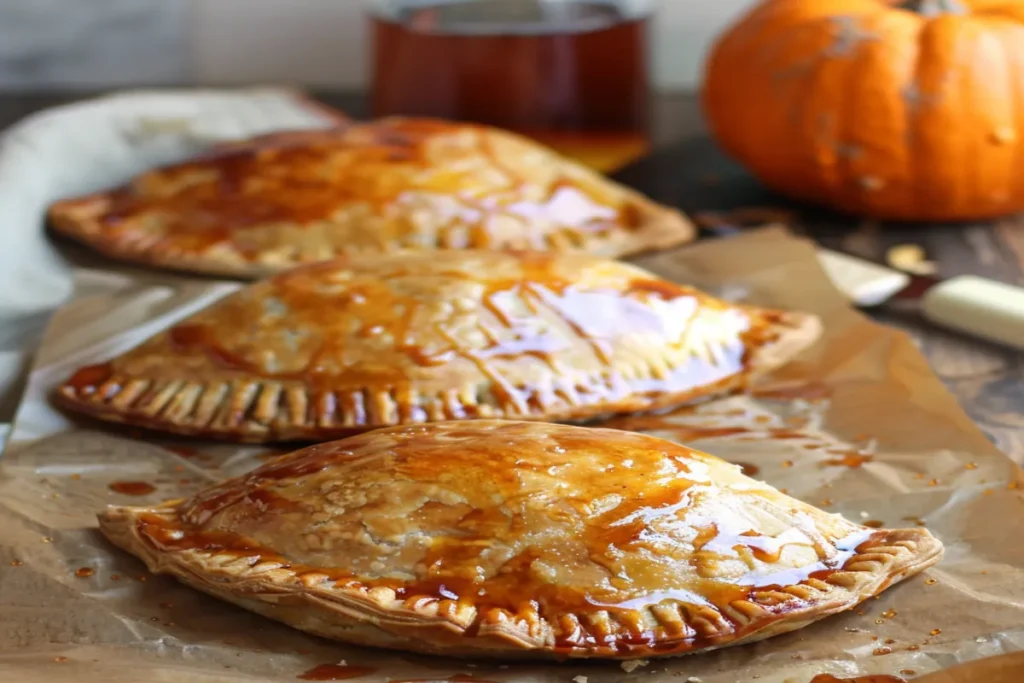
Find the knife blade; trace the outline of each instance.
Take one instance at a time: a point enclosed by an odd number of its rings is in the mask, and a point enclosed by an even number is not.
[[[817,247],[819,261],[833,283],[852,303],[862,308],[873,308],[894,300],[915,301],[923,318],[936,325],[1019,350],[1024,350],[1024,288],[973,275],[958,276],[946,279],[928,275],[911,274],[858,257],[824,248]],[[714,224],[699,222],[701,232],[718,237],[728,237],[742,232],[743,228],[722,221]]]

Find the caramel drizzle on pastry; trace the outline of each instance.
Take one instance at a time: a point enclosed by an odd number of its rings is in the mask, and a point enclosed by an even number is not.
[[[413,216],[426,201],[439,223],[439,235],[431,238],[432,245],[447,248],[492,248],[509,243],[496,217],[512,219],[517,224],[539,221],[572,229],[579,240],[618,229],[636,230],[642,222],[638,209],[623,197],[603,189],[585,177],[565,174],[540,184],[504,164],[488,142],[486,131],[473,126],[426,119],[386,119],[378,122],[352,125],[328,131],[312,131],[266,136],[245,144],[229,145],[194,161],[163,169],[111,194],[111,203],[98,222],[109,232],[147,215],[160,218],[162,236],[139,238],[166,242],[166,248],[199,253],[218,243],[230,242],[250,260],[260,256],[261,246],[246,243],[245,230],[276,223],[300,226],[351,219],[355,212],[394,219],[378,223],[372,241],[385,248],[418,238]],[[446,154],[444,144],[460,150],[448,163],[438,163],[431,155]]]
[[[885,532],[848,525],[843,538],[827,540],[799,510],[785,510],[795,523],[778,537],[761,536],[739,513],[704,516],[689,513],[701,499],[723,495],[710,472],[715,467],[729,467],[682,445],[625,432],[504,423],[484,427],[443,423],[379,431],[285,455],[246,476],[209,489],[178,506],[173,515],[145,513],[136,522],[139,536],[163,552],[202,551],[242,558],[252,566],[275,565],[289,569],[303,585],[359,590],[389,589],[409,610],[433,601],[453,612],[470,605],[479,614],[466,635],[495,620],[514,617],[557,622],[557,650],[607,645],[623,651],[638,645],[667,650],[691,649],[712,643],[717,634],[740,638],[751,623],[734,606],[750,603],[777,619],[833,588],[828,581],[861,552],[888,539]],[[779,563],[787,546],[812,547],[818,561],[765,573],[756,571],[757,562]],[[742,576],[723,577],[718,564],[738,557],[752,568]],[[628,630],[603,639],[598,625],[609,611]],[[754,498],[752,505],[773,506],[764,488],[729,493]],[[673,618],[659,606],[668,600],[682,603],[687,619]],[[366,470],[380,469],[391,483],[366,479]],[[569,584],[560,563],[580,568]],[[653,608],[660,618],[653,625],[639,616]],[[338,561],[360,565],[366,571],[336,569]],[[548,525],[557,528],[557,539],[544,539]],[[509,547],[516,551],[504,560],[493,557]],[[390,545],[403,556],[397,560],[384,549]],[[566,494],[550,491],[564,481]],[[381,487],[394,487],[391,500]],[[612,490],[599,472],[616,484]]]
[[[637,392],[655,395],[709,385],[746,372],[751,351],[773,340],[775,319],[770,312],[754,315],[741,308],[731,309],[696,290],[660,280],[632,275],[618,289],[607,282],[585,286],[552,274],[553,254],[518,254],[517,277],[490,279],[453,268],[442,273],[425,271],[421,261],[381,270],[378,278],[339,276],[336,263],[315,264],[276,278],[266,319],[278,318],[273,327],[316,331],[315,335],[298,341],[300,353],[274,352],[283,342],[283,328],[269,334],[270,346],[257,340],[238,339],[236,331],[250,324],[252,302],[234,307],[219,305],[216,316],[179,323],[168,331],[171,358],[200,354],[222,370],[254,378],[300,382],[325,392],[389,386],[401,397],[409,392],[417,373],[409,367],[427,370],[462,360],[471,362],[490,381],[500,409],[529,414],[560,400],[557,387],[519,384],[508,380],[505,364],[532,359],[543,363],[557,376],[574,345],[583,340],[599,368],[614,367],[614,340],[631,335],[657,339],[651,353],[661,355],[660,343],[686,362],[677,367],[667,366],[645,378],[633,378],[631,387],[608,371],[610,385],[602,388],[603,399]],[[691,328],[701,306],[718,309],[731,320],[712,354],[686,353]],[[440,317],[434,312],[439,302],[399,281],[421,279],[420,287],[458,280],[479,291],[470,298],[483,303],[480,311],[459,311],[460,301],[444,302],[449,311]],[[80,369],[66,384],[80,396],[119,392],[114,364],[106,363]],[[356,340],[379,353],[354,355],[350,348]],[[405,401],[406,421],[418,421],[412,399]],[[462,408],[447,417],[475,417]],[[230,349],[219,339],[233,334]],[[452,256],[430,256],[423,259],[443,260]],[[300,360],[279,361],[286,356]]]

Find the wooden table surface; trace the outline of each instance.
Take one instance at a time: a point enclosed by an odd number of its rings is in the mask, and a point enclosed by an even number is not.
[[[695,97],[691,95],[661,95],[654,100],[652,120],[653,155],[616,174],[623,181],[637,186],[660,201],[676,205],[692,214],[703,210],[727,210],[750,205],[782,209],[792,218],[791,227],[834,249],[855,250],[868,258],[881,259],[893,244],[919,244],[937,265],[940,276],[979,274],[1007,282],[1024,285],[1024,217],[989,223],[950,225],[893,225],[852,219],[791,205],[765,191],[717,150],[708,138]],[[1024,462],[1024,354],[940,330],[919,319],[915,311],[885,307],[867,312],[877,320],[904,329],[916,339],[935,370],[971,416],[1000,448],[1019,462]],[[0,94],[0,129],[33,112],[84,97],[85,93],[52,95]],[[364,98],[353,93],[320,93],[318,98],[359,118],[366,113]]]

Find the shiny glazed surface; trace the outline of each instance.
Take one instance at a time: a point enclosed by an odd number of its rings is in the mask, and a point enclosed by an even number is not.
[[[523,421],[473,420],[387,428],[286,454],[243,476],[206,489],[191,498],[148,507],[111,507],[100,516],[101,529],[113,542],[142,558],[153,571],[170,573],[189,585],[312,633],[347,642],[437,654],[559,658],[665,656],[757,640],[791,630],[850,607],[938,561],[943,546],[924,529],[870,529],[814,508],[742,474],[740,467],[672,442],[630,432]]]
[[[633,266],[579,254],[468,252],[417,253],[345,259],[307,266],[241,290],[109,362],[80,369],[62,388],[63,395],[91,408],[135,414],[142,420],[182,421],[207,430],[212,423],[231,430],[253,420],[269,430],[351,428],[452,419],[507,416],[571,418],[678,403],[741,384],[757,363],[758,354],[786,333],[782,313],[731,305],[694,289],[662,280]]]
[[[203,245],[225,240],[235,233],[268,223],[286,221],[303,224],[327,219],[357,202],[370,213],[387,213],[395,203],[413,208],[417,199],[435,204],[426,208],[446,222],[462,223],[462,232],[450,225],[442,237],[453,247],[493,247],[496,224],[489,216],[546,221],[559,225],[607,229],[614,225],[629,227],[636,217],[625,214],[621,196],[577,179],[560,176],[555,169],[541,169],[534,164],[551,161],[548,153],[521,160],[525,167],[514,172],[501,166],[501,149],[492,149],[473,127],[427,119],[392,119],[373,124],[362,124],[325,132],[294,133],[279,138],[271,137],[206,155],[197,161],[158,172],[117,193],[102,223],[112,228],[142,214],[163,215],[166,230],[185,244]],[[368,237],[386,243],[401,236],[385,231]],[[392,230],[409,228],[395,223]]]
[[[431,119],[390,118],[324,130],[277,133],[223,146],[195,160],[146,173],[127,186],[110,192],[57,203],[50,212],[57,228],[113,255],[204,270],[242,273],[269,272],[300,263],[325,260],[340,254],[420,249],[513,248],[563,251],[576,250],[615,254],[686,241],[693,233],[683,217],[529,140],[494,129]]]
[[[728,629],[741,629],[727,617],[730,604],[806,581],[823,583],[864,547],[879,543],[889,532],[865,528],[824,513],[743,475],[738,467],[678,444],[630,432],[524,422],[474,421],[391,428],[305,449],[282,457],[244,477],[210,488],[176,507],[172,518],[155,512],[138,516],[136,530],[142,541],[163,552],[199,550],[242,558],[250,565],[282,564],[310,586],[324,581],[345,588],[383,588],[408,607],[432,600],[473,607],[484,621],[526,611],[535,620],[586,619],[585,615],[616,609],[631,627],[615,641],[622,646],[683,637],[698,641],[697,632],[682,623],[649,627],[641,616],[624,617],[621,609],[639,614],[671,602],[708,610]],[[556,645],[567,649],[594,643],[592,635],[562,625]]]
[[[542,365],[553,372],[573,352],[600,366],[616,361],[615,341],[633,337],[679,346],[685,342],[688,328],[700,311],[722,325],[721,335],[735,337],[735,344],[720,361],[722,375],[742,371],[744,350],[738,335],[756,324],[748,314],[692,289],[657,279],[629,266],[585,258],[554,258],[544,254],[494,255],[476,252],[472,257],[461,254],[426,254],[328,263],[289,273],[235,296],[173,327],[148,348],[160,347],[184,361],[271,378],[322,381],[360,387],[366,382],[406,384],[419,369],[444,366],[456,362],[488,368],[509,361]],[[134,357],[123,363],[129,368],[150,369],[159,360]],[[81,376],[85,385],[94,383],[88,371]]]

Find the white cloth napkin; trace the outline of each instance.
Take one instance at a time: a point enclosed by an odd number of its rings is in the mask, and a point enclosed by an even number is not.
[[[53,201],[114,186],[151,167],[182,160],[218,142],[242,138],[272,130],[324,127],[338,121],[338,117],[294,91],[278,87],[237,90],[149,90],[117,93],[58,107],[28,117],[0,134],[0,423],[9,419],[18,396],[23,369],[52,311],[72,294],[74,266],[58,252],[44,230],[45,212]]]

